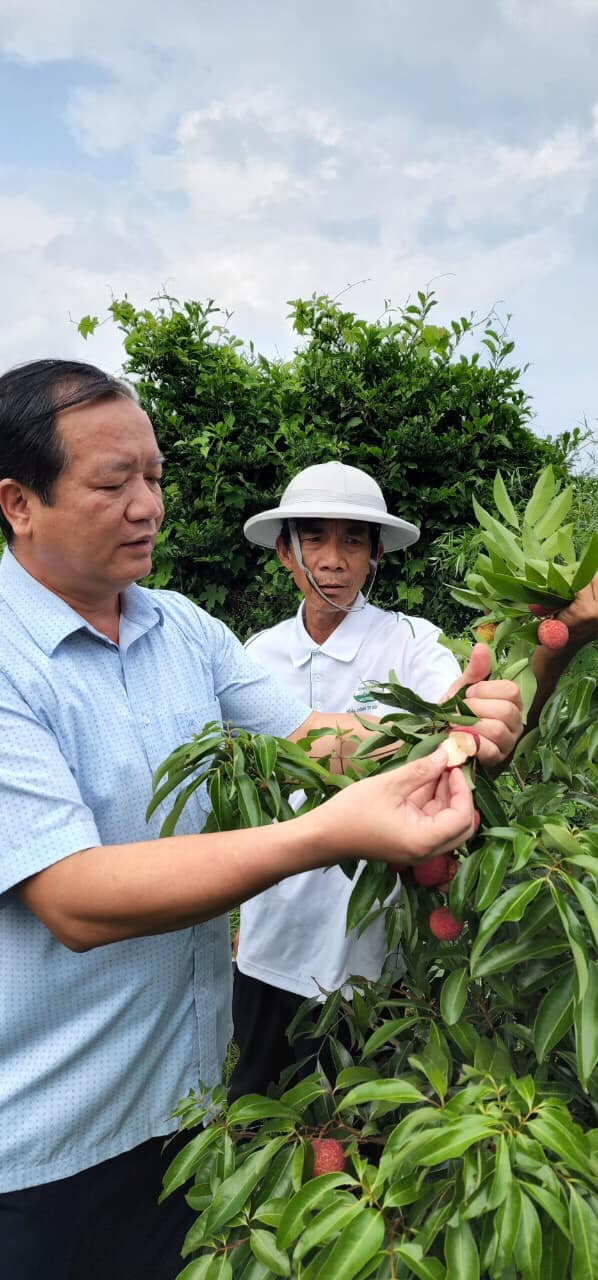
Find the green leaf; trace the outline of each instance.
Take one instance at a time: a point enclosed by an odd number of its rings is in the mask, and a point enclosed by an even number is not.
[[[490,515],[473,496],[472,500],[475,514],[484,532],[482,536],[489,549],[496,547],[500,556],[522,571],[524,567],[524,557],[518,542],[514,535]]]
[[[553,1151],[572,1168],[593,1179],[596,1176],[587,1139],[580,1128],[564,1115],[544,1107],[528,1124],[528,1129],[534,1137],[546,1147]]]
[[[424,1257],[421,1246],[416,1243],[395,1246],[395,1255],[407,1264],[418,1280],[446,1280],[447,1273],[445,1267],[435,1258]]]
[[[555,490],[555,482],[552,466],[548,465],[540,475],[536,483],[530,499],[527,504],[524,516],[525,523],[534,527],[544,514],[553,497]]]
[[[598,967],[594,961],[588,964],[588,986],[581,1002],[576,1004],[574,1017],[577,1067],[578,1075],[584,1089],[587,1089],[589,1079],[598,1061]]]
[[[444,1022],[449,1026],[459,1021],[467,998],[469,978],[467,970],[463,968],[453,971],[445,981],[442,988],[440,999],[440,1009]]]
[[[573,1023],[573,971],[570,967],[557,983],[551,986],[545,994],[539,1006],[533,1029],[534,1044],[538,1061],[540,1064],[554,1046],[561,1040]]]
[[[252,828],[262,825],[263,817],[257,789],[255,783],[245,772],[236,774],[236,780],[239,809],[244,828]]]
[[[534,1205],[525,1193],[521,1194],[521,1214],[514,1252],[515,1260],[524,1280],[540,1280],[541,1276],[542,1248],[542,1234],[539,1216]]]
[[[572,581],[571,586],[572,591],[576,593],[584,588],[591,580],[598,569],[598,532],[594,532],[590,540],[583,553],[577,569]]]
[[[569,1187],[570,1203],[570,1227],[573,1246],[573,1266],[570,1280],[598,1280],[598,1219],[594,1210],[571,1183]]]
[[[245,1204],[254,1188],[267,1169],[274,1155],[288,1141],[287,1136],[283,1135],[268,1142],[266,1146],[251,1154],[232,1175],[221,1183],[203,1220],[203,1229],[206,1236],[215,1234],[238,1213]],[[191,1231],[186,1238],[183,1254],[191,1251],[188,1243]]]
[[[327,1197],[330,1190],[336,1187],[351,1185],[355,1185],[355,1179],[348,1174],[339,1172],[322,1175],[309,1181],[292,1197],[281,1219],[276,1240],[278,1247],[282,1249],[286,1248],[302,1231],[306,1214],[317,1206]]]
[[[520,1184],[529,1195],[533,1197],[540,1206],[566,1237],[570,1238],[568,1213],[562,1198],[558,1198],[549,1189],[542,1185],[525,1181]]]
[[[271,1232],[261,1228],[253,1228],[250,1234],[250,1247],[256,1259],[277,1276],[287,1277],[291,1275],[289,1257],[277,1247],[274,1236]]]
[[[542,880],[536,880],[513,886],[500,896],[487,910],[481,920],[479,929],[471,951],[470,967],[472,975],[475,976],[477,962],[487,943],[496,931],[503,923],[520,920],[524,914],[527,907],[542,889]]]
[[[188,1143],[175,1157],[166,1170],[163,1179],[163,1189],[159,1199],[159,1203],[163,1202],[172,1192],[184,1184],[195,1172],[200,1165],[207,1151],[222,1135],[222,1130],[214,1125],[205,1129]]]
[[[490,826],[508,826],[508,818],[497,795],[494,785],[478,770],[476,777],[475,792],[476,804],[486,824]]]
[[[544,513],[535,524],[535,534],[542,542],[549,537],[563,524],[572,504],[573,492],[571,487],[568,487],[556,495]]]
[[[481,862],[475,901],[475,910],[481,912],[491,905],[494,901],[503,881],[512,856],[512,845],[506,842],[501,845],[490,844],[484,849]]]
[[[498,1240],[496,1256],[496,1269],[497,1275],[510,1264],[520,1224],[522,1207],[522,1197],[518,1182],[512,1182],[504,1201],[497,1211],[494,1218],[495,1230]]]
[[[416,1025],[420,1024],[420,1017],[410,1017],[385,1020],[372,1034],[365,1042],[361,1055],[362,1061],[376,1053],[379,1048]],[[337,1080],[337,1088],[340,1083],[340,1076]]]
[[[426,1101],[425,1095],[407,1081],[397,1079],[383,1079],[368,1081],[355,1087],[337,1104],[339,1112],[370,1102],[382,1102],[397,1105],[407,1104]]]
[[[346,925],[346,936],[365,918],[380,894],[381,886],[381,879],[378,869],[380,865],[369,861],[362,870],[352,891],[347,908]]]
[[[452,1124],[446,1124],[440,1129],[418,1140],[419,1145],[414,1148],[414,1162],[425,1167],[429,1167],[460,1156],[474,1144],[495,1134],[497,1130],[497,1122],[491,1119],[477,1116],[467,1116]]]
[[[226,1254],[222,1253],[213,1257],[209,1269],[206,1273],[206,1280],[233,1280],[233,1275],[232,1266]]]
[[[385,1227],[383,1216],[374,1210],[366,1208],[346,1226],[318,1273],[319,1280],[353,1280],[373,1255],[377,1253],[384,1241]]]
[[[278,1100],[255,1094],[248,1094],[236,1100],[230,1107],[228,1113],[228,1124],[246,1126],[258,1120],[267,1119],[280,1120],[284,1122],[290,1121],[292,1125],[300,1121],[300,1114]]]
[[[447,1267],[447,1280],[479,1280],[480,1274],[479,1254],[473,1233],[467,1221],[462,1221],[455,1227],[447,1227],[444,1246],[445,1256]]]
[[[277,744],[274,738],[261,735],[256,735],[252,740],[252,746],[256,761],[261,777],[265,780],[269,779],[274,770],[277,756]]]
[[[188,1264],[182,1271],[177,1274],[176,1280],[207,1280],[208,1272],[214,1257],[210,1254],[197,1259]]]
[[[588,889],[586,885],[572,877],[569,882],[569,886],[576,896],[581,905],[591,930],[595,947],[598,948],[598,906],[593,895]]]
[[[351,1196],[346,1201],[340,1192],[335,1202],[317,1214],[315,1218],[305,1230],[301,1236],[295,1248],[293,1257],[295,1263],[299,1261],[313,1248],[327,1243],[342,1231],[352,1219],[362,1212],[363,1204]]]
[[[520,526],[520,522],[507,491],[503,479],[499,470],[496,474],[493,487],[493,495],[495,504],[499,512],[515,529],[519,530]]]

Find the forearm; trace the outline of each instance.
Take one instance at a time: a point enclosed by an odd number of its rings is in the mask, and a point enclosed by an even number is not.
[[[328,849],[317,812],[292,821],[253,829],[203,835],[176,836],[132,844],[99,846],[71,855],[23,883],[19,891],[22,900],[68,948],[79,951],[130,938],[178,930],[205,921],[269,887],[283,877],[333,861],[341,854],[332,840]]]

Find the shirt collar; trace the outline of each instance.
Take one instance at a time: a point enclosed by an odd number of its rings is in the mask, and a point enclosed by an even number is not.
[[[65,638],[80,630],[86,630],[91,634],[105,640],[101,634],[57,595],[34,578],[18,561],[7,547],[0,561],[0,596],[15,614],[41,650],[50,657]],[[134,584],[121,593],[121,615],[141,633],[146,631],[163,620],[161,610],[150,602],[147,591]]]
[[[354,659],[362,643],[369,624],[369,616],[372,607],[368,604],[364,606],[364,596],[359,592],[355,604],[363,606],[346,614],[339,625],[322,645],[318,645],[306,630],[303,619],[303,600],[300,605],[294,620],[290,643],[290,656],[294,667],[299,667],[305,664],[314,652],[320,652],[334,659],[348,663]]]

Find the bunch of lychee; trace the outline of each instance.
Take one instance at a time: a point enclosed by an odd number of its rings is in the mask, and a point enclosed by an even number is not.
[[[441,893],[449,894],[451,882],[458,870],[458,861],[448,853],[441,853],[427,858],[417,863],[410,868],[412,880],[418,885],[425,888],[437,888]],[[460,767],[477,754],[480,744],[480,736],[473,727],[452,726],[443,745],[448,757],[447,769]],[[463,922],[456,919],[446,905],[434,909],[429,916],[429,926],[433,936],[442,941],[452,941],[460,935],[463,929]]]
[[[544,605],[530,604],[529,611],[535,616],[543,619],[538,627],[537,638],[540,645],[550,650],[559,650],[565,647],[569,639],[569,630],[566,624],[554,616],[554,611]]]

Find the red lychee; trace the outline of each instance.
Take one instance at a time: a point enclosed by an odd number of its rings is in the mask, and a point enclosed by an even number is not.
[[[448,736],[442,744],[448,755],[447,769],[458,767],[462,765],[470,758],[477,754],[480,744],[480,737],[476,730],[471,727],[463,728],[459,726],[450,727]]]
[[[538,617],[549,617],[554,613],[554,609],[541,604],[529,604],[529,612]]]
[[[538,629],[538,641],[544,647],[551,650],[559,650],[566,646],[569,638],[569,630],[566,624],[557,619],[545,619],[540,625]]]
[[[414,882],[423,887],[432,888],[447,880],[448,872],[448,859],[446,854],[438,854],[427,858],[413,865],[412,870]]]
[[[450,885],[457,873],[459,866],[457,859],[447,857],[447,870],[446,879],[442,882],[438,886],[441,893],[448,894],[450,890]]]
[[[323,1174],[334,1172],[344,1172],[346,1165],[344,1149],[338,1140],[330,1138],[313,1138],[311,1143],[314,1154],[313,1177],[317,1177]]]
[[[463,929],[463,922],[456,920],[450,911],[445,905],[434,910],[429,917],[429,924],[432,934],[441,941],[451,941],[457,938],[461,933]]]

